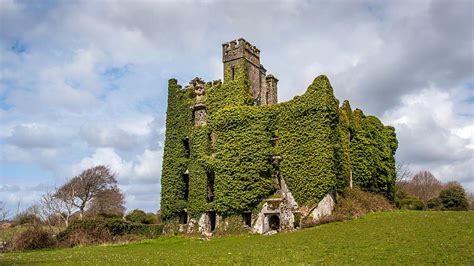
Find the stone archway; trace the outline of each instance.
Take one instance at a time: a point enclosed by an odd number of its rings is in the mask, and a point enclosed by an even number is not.
[[[280,228],[280,218],[278,214],[273,214],[268,217],[268,229],[270,230],[274,230],[278,231]]]

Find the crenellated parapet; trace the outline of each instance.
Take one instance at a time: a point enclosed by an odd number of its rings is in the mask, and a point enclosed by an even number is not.
[[[223,50],[223,61],[224,63],[238,59],[245,58],[249,60],[258,66],[260,55],[260,51],[259,49],[242,38],[228,42],[222,44]]]
[[[260,50],[255,46],[251,44],[241,37],[240,39],[227,42],[222,44],[223,50],[224,73],[230,73],[229,75],[225,75],[224,82],[234,80],[238,68],[242,65],[238,62],[245,61],[245,70],[247,77],[250,82],[252,95],[253,96],[255,105],[275,104],[277,103],[276,96],[276,82],[272,82],[269,88],[266,77],[266,70],[260,62]]]

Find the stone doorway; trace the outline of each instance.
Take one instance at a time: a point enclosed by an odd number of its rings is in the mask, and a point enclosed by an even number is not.
[[[211,232],[215,230],[216,228],[216,212],[214,211],[209,211],[208,214],[210,229]]]
[[[252,213],[250,212],[244,212],[242,215],[244,223],[246,226],[251,227],[252,225]]]
[[[263,229],[264,229],[263,232],[264,233],[271,231],[279,231],[280,229],[280,214],[278,213],[267,213],[269,214],[265,214],[264,224]]]
[[[180,212],[179,221],[180,224],[187,224],[188,220],[188,216],[186,210],[185,212],[184,210]]]
[[[279,230],[280,228],[280,219],[279,215],[275,214],[269,217],[269,229],[272,230]]]

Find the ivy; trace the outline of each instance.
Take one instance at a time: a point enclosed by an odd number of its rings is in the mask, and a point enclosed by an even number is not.
[[[186,202],[184,196],[184,190],[185,184],[182,178],[182,174],[185,173],[189,163],[189,159],[183,146],[183,142],[191,131],[193,123],[192,118],[192,114],[189,110],[190,97],[188,91],[182,89],[175,79],[169,80],[168,97],[168,103],[166,125],[166,143],[164,149],[163,166],[161,182],[162,183],[161,198],[161,212],[164,219],[178,215],[180,211],[186,207]]]
[[[336,189],[338,180],[342,178],[341,150],[339,127],[339,117],[338,100],[334,97],[332,88],[326,76],[318,76],[308,88],[305,94],[285,103],[278,105],[278,118],[277,122],[279,143],[277,150],[282,158],[279,168],[283,177],[296,200],[300,205],[317,203],[329,192]]]
[[[353,179],[355,184],[360,187],[372,192],[384,194],[388,199],[393,199],[394,195],[394,188],[396,175],[394,154],[398,146],[394,128],[390,126],[384,126],[379,119],[373,116],[365,116],[361,110],[357,109],[353,113],[354,125],[354,137],[351,141],[350,157],[352,162]]]
[[[348,185],[351,175],[355,185],[374,192],[382,193],[390,198],[393,194],[395,171],[394,155],[398,145],[394,128],[382,124],[376,117],[366,116],[358,109],[352,111],[349,102],[345,101],[341,107],[326,76],[316,77],[303,96],[298,96],[287,102],[274,105],[254,106],[244,60],[235,66],[233,78],[228,66],[224,71],[225,84],[218,81],[206,84],[204,102],[207,114],[207,125],[198,127],[194,126],[192,111],[195,102],[189,89],[182,89],[173,78],[169,81],[168,104],[162,178],[161,212],[164,219],[170,220],[186,209],[191,217],[196,217],[211,209],[222,215],[227,216],[255,210],[265,198],[271,197],[276,191],[275,177],[278,173],[286,182],[300,206],[318,203],[328,192],[342,189]],[[208,177],[211,173],[214,178],[214,199],[209,201],[209,190]],[[189,198],[184,197],[185,184],[182,177],[186,170],[189,174]],[[186,154],[183,144],[184,138],[189,140],[190,153]],[[274,163],[275,158],[281,158],[278,165]]]

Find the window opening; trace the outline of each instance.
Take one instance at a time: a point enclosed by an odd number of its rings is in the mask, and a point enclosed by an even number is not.
[[[184,184],[184,188],[183,192],[184,196],[184,200],[186,200],[187,202],[189,195],[189,175],[188,171],[182,175],[182,180]]]
[[[247,226],[251,227],[251,212],[246,212],[241,216],[243,216],[244,224]]]
[[[190,156],[190,149],[189,138],[187,137],[183,139],[183,144],[185,156],[187,158],[191,157]]]
[[[210,225],[210,227],[211,231],[214,231],[216,227],[216,212],[214,211],[209,211],[208,214]]]
[[[207,183],[208,191],[207,202],[212,202],[214,198],[214,182],[215,176],[213,171],[208,171],[207,173],[206,171],[207,179]]]
[[[187,212],[183,210],[183,211],[180,212],[180,216],[179,223],[182,224],[187,224],[188,216],[187,217]]]

